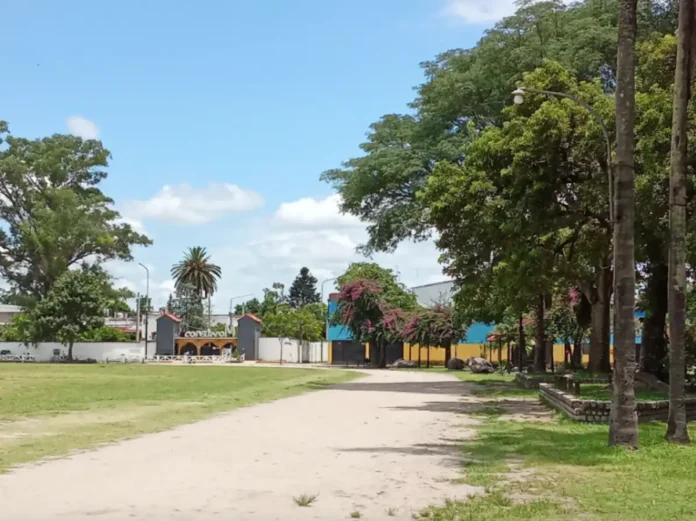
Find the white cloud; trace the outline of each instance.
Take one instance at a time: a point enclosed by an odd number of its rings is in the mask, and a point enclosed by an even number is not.
[[[337,193],[324,199],[319,200],[312,198],[305,198],[292,202],[282,203],[275,213],[275,218],[279,221],[290,225],[308,227],[329,227],[364,226],[356,216],[341,214],[339,210],[341,199]]]
[[[251,293],[260,297],[263,289],[278,280],[286,285],[286,292],[301,267],[308,266],[320,282],[341,275],[351,262],[370,262],[356,251],[356,247],[367,240],[365,226],[353,217],[340,214],[338,207],[338,196],[333,195],[323,199],[306,198],[281,204],[268,223],[262,226],[263,233],[250,233],[252,239],[239,246],[212,250],[211,256],[222,268],[223,274],[218,295],[212,301],[219,307],[224,307],[230,296]],[[408,286],[412,286],[445,280],[441,267],[437,262],[438,252],[431,240],[421,243],[404,243],[392,254],[377,254],[372,260],[399,273],[401,281]],[[326,284],[326,292],[334,290],[333,284]]]
[[[95,123],[87,119],[80,116],[72,116],[67,118],[66,123],[70,134],[80,137],[86,140],[95,139],[99,139],[99,129]]]
[[[143,219],[148,218],[164,221],[170,224],[187,225],[200,225],[214,221],[226,214],[251,210],[263,205],[263,199],[259,193],[243,189],[236,185],[224,183],[210,183],[206,188],[194,188],[188,184],[182,184],[174,186],[165,186],[149,200],[129,200],[124,203],[122,214],[129,219]]]
[[[140,234],[149,236],[149,235],[142,222],[138,219],[121,217],[113,221],[117,224],[126,224],[130,225],[133,230],[134,231]]]
[[[516,0],[446,0],[444,11],[445,16],[456,18],[468,23],[474,24],[496,22],[506,16],[513,14],[517,10]]]

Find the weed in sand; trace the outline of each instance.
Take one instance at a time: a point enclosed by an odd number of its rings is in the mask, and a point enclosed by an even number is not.
[[[293,501],[300,507],[308,507],[312,505],[317,499],[318,495],[314,494],[303,494],[299,496],[293,497]]]
[[[358,519],[362,517],[362,516],[361,512],[356,510],[350,513],[350,517],[354,519]]]

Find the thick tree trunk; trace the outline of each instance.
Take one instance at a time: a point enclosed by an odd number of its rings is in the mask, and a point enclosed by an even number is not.
[[[670,192],[669,204],[670,212],[670,235],[668,301],[670,341],[669,359],[670,391],[670,402],[666,440],[678,443],[689,443],[685,403],[685,325],[686,307],[685,303],[686,283],[685,260],[686,204],[687,136],[687,111],[691,88],[690,69],[691,38],[693,23],[693,0],[679,0],[679,20],[672,130]]]
[[[68,353],[67,357],[68,361],[73,361],[73,351],[74,343],[71,341],[70,340],[68,347]]]
[[[523,316],[521,314],[519,318],[518,329],[518,358],[519,370],[521,373],[524,369],[526,364],[526,338],[524,328]]]
[[[537,372],[542,373],[546,371],[546,350],[545,327],[544,319],[545,303],[544,295],[539,295],[537,301],[535,312],[535,337],[534,360],[534,371]]]
[[[585,332],[583,329],[578,336],[574,340],[573,350],[572,354],[571,365],[574,370],[582,369],[582,344],[584,337]]]
[[[668,266],[662,263],[650,266],[645,296],[648,302],[643,326],[640,361],[641,371],[653,374],[662,380],[667,381],[667,371],[664,363],[667,356],[667,342],[665,330],[668,306],[667,294],[668,290]]]
[[[609,444],[638,448],[638,428],[634,388],[635,366],[635,262],[634,239],[635,216],[634,163],[635,71],[635,53],[637,0],[619,0],[616,105],[616,169],[614,183],[615,202],[614,207],[614,235],[615,303],[614,366],[613,389],[609,435]]]
[[[607,259],[604,265],[597,268],[597,275],[596,288],[593,289],[593,293],[589,299],[592,305],[591,316],[591,326],[592,330],[590,342],[590,349],[588,370],[593,373],[607,373],[611,371],[610,354],[610,345],[611,323],[610,319],[611,303],[611,282],[612,272],[608,266],[609,262]]]

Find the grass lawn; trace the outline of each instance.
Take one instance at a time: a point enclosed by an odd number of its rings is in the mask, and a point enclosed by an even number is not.
[[[611,401],[611,391],[607,388],[607,384],[581,384],[580,389],[580,397],[584,399],[599,401]],[[645,390],[640,391],[636,391],[636,399],[639,401],[650,401],[669,400],[669,393]]]
[[[89,448],[96,444],[161,430],[243,406],[293,395],[357,377],[359,373],[345,371],[289,368],[120,365],[82,365],[0,364],[0,473],[12,466],[50,456],[61,455],[75,449]]]
[[[494,413],[482,418],[477,437],[465,442],[463,449],[466,463],[463,470],[463,481],[486,487],[486,494],[464,502],[452,502],[442,507],[428,509],[419,517],[439,521],[471,520],[484,521],[576,520],[593,521],[683,521],[696,519],[696,446],[675,446],[664,442],[665,423],[641,424],[640,429],[640,450],[634,451],[607,447],[608,426],[576,423],[559,417],[549,422],[531,422],[507,421]],[[696,424],[690,430],[691,438],[696,440]],[[494,393],[496,388],[487,388]]]

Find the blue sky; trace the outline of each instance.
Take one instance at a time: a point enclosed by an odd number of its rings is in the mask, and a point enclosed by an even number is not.
[[[510,0],[332,0],[203,1],[182,3],[150,0],[132,1],[28,0],[3,4],[3,88],[0,97],[0,119],[8,120],[12,133],[33,138],[62,131],[101,139],[114,155],[104,189],[127,220],[149,233],[155,245],[134,251],[137,260],[151,267],[151,291],[157,305],[172,287],[168,269],[188,246],[205,245],[224,271],[220,291],[215,300],[216,311],[225,312],[230,297],[247,293],[257,294],[276,280],[289,284],[301,265],[307,265],[321,280],[336,275],[358,256],[352,250],[364,239],[364,226],[351,217],[339,215],[331,188],[318,180],[320,173],[355,155],[370,123],[386,113],[404,111],[422,77],[418,63],[450,48],[473,46],[487,26],[512,9]],[[393,255],[377,257],[381,263],[398,268],[406,284],[428,283],[441,278],[433,245],[405,245]],[[144,291],[143,270],[134,264],[110,263],[110,269],[125,285]]]

